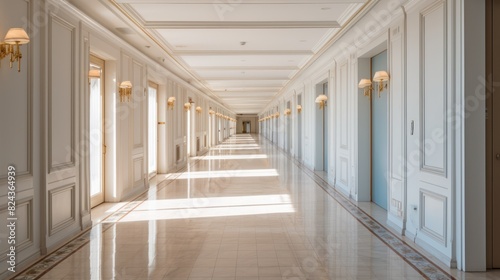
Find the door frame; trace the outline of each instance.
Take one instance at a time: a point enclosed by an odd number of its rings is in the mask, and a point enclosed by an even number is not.
[[[370,144],[369,148],[370,152],[369,156],[370,160],[369,166],[370,174],[369,178],[370,182],[370,201],[376,204],[373,200],[373,130],[373,99],[376,94],[378,99],[378,89],[373,85],[372,91],[369,98],[369,105],[370,109],[369,114],[370,139],[369,137]],[[370,80],[374,76],[373,69],[373,58],[383,53],[383,52],[387,52],[387,58],[386,65],[387,65],[386,69],[390,68],[389,67],[389,51],[387,48],[373,55],[369,59],[369,64]],[[388,179],[386,187],[386,207],[388,208],[383,210],[389,211],[389,200],[390,202],[389,193],[389,185],[390,183]],[[390,136],[389,133],[390,128],[389,123],[389,114],[387,113],[385,121],[387,126],[387,139],[386,144],[388,146]],[[389,173],[389,163],[390,165],[389,156],[389,147],[387,146],[387,155],[386,175],[390,174]],[[387,108],[389,113],[390,107],[390,101],[388,96],[387,101]],[[388,94],[389,90],[385,88],[384,93]],[[377,206],[382,207],[377,204]]]
[[[494,253],[495,236],[493,226],[500,218],[495,215],[495,210],[493,206],[495,202],[494,183],[499,183],[494,179],[495,151],[494,140],[499,132],[494,132],[495,125],[493,115],[495,107],[492,95],[495,89],[494,80],[495,71],[500,63],[500,56],[494,56],[493,53],[498,45],[496,38],[500,39],[500,28],[493,28],[495,15],[494,8],[495,0],[486,0],[486,7],[486,69],[485,73],[487,78],[485,87],[486,97],[486,106],[487,114],[485,126],[486,126],[486,154],[485,158],[486,162],[486,269],[493,269],[499,268],[500,260],[496,259],[494,255],[499,256],[500,252]],[[496,3],[498,12],[500,14],[500,5]],[[496,245],[498,251],[500,246]]]

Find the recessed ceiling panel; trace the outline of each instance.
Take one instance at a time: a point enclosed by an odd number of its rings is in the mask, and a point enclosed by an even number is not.
[[[196,50],[234,50],[241,51],[264,50],[312,50],[330,29],[316,28],[318,29],[214,29],[209,30],[201,29],[160,29],[157,31],[171,46],[174,51]]]
[[[158,21],[333,21],[341,17],[344,11],[349,8],[350,4],[279,4],[248,4],[236,1],[230,5],[222,1],[215,1],[208,4],[139,4],[135,3],[130,5],[142,18],[145,22]]]
[[[166,68],[205,92],[209,96],[213,94],[219,97],[225,105],[236,113],[259,113],[307,63],[317,56],[319,51],[342,29],[351,17],[359,11],[368,0],[165,0],[68,0],[126,41],[153,59],[162,61],[167,57]]]
[[[240,70],[198,70],[197,72],[198,76],[205,80],[224,79],[259,79],[279,79],[288,78],[296,71],[288,70],[247,70],[244,69]]]
[[[282,66],[295,66],[307,57],[303,55],[288,55],[284,56],[278,55],[236,55],[232,56],[218,55],[211,55],[209,56],[182,56],[183,60],[192,67],[196,67],[201,66],[201,67],[214,66],[218,67],[225,66],[239,66],[243,67],[250,66],[264,66],[262,67],[279,65]]]

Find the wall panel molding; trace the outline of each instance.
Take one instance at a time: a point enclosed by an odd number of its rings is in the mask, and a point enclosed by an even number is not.
[[[70,226],[76,222],[75,208],[76,198],[75,199],[76,191],[76,185],[73,183],[53,189],[48,192],[48,229],[49,237],[61,231]]]
[[[48,42],[48,72],[49,74],[48,85],[48,159],[49,173],[59,170],[75,167],[75,128],[74,124],[75,116],[74,100],[75,84],[75,38],[76,27],[52,13],[49,15]]]
[[[340,174],[339,181],[347,186],[348,185],[348,181],[349,175],[348,177],[349,171],[349,162],[347,158],[342,156],[340,158]]]
[[[422,105],[420,114],[421,122],[420,146],[421,158],[421,170],[427,172],[437,174],[446,177],[447,163],[447,141],[448,137],[447,120],[447,114],[448,108],[447,104],[448,94],[447,71],[447,17],[445,1],[439,1],[420,12],[420,23],[421,27],[420,40],[421,44],[420,49],[421,54],[420,59],[421,83],[420,87],[421,91],[420,96]]]
[[[420,230],[427,235],[442,245],[446,247],[447,223],[448,225],[447,212],[447,197],[442,195],[438,194],[425,190],[420,190]]]
[[[348,73],[348,62],[347,60],[339,64],[339,71],[338,80],[339,90],[338,94],[339,98],[339,104],[338,108],[340,116],[339,120],[340,124],[340,147],[345,150],[349,150],[349,136],[348,138],[349,130],[349,95],[348,97],[349,91],[348,92],[349,87],[348,84],[349,80]]]

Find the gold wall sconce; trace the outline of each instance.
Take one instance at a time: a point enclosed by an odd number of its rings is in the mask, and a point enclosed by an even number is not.
[[[184,108],[186,112],[190,111],[191,107],[191,103],[187,102],[184,104]]]
[[[373,89],[371,80],[367,79],[361,79],[358,85],[358,89],[359,88],[364,90],[364,96],[370,97]]]
[[[387,88],[388,83],[387,83],[389,80],[389,74],[385,71],[377,71],[374,76],[373,78],[373,82],[376,83],[378,83],[378,92],[380,98],[380,93],[385,89]]]
[[[214,115],[215,113],[215,111],[211,109],[209,109],[209,115]]]
[[[120,101],[122,102],[126,102],[130,101],[130,98],[132,94],[132,83],[129,81],[124,81],[120,83],[119,88]]]
[[[390,78],[388,73],[385,71],[377,71],[374,76],[373,78],[373,83],[377,84],[378,96],[380,99],[380,95],[382,91],[388,87],[388,82]],[[364,95],[368,97],[370,97],[373,91],[373,87],[372,82],[368,79],[361,79],[358,85],[359,88],[364,89]]]
[[[319,104],[319,109],[323,109],[326,105],[327,107],[327,103],[328,97],[325,95],[319,95],[314,102]]]
[[[202,107],[198,106],[197,106],[195,110],[196,110],[197,113],[201,114],[202,112]]]
[[[297,105],[296,108],[298,113],[300,114],[302,110],[302,106],[301,105]]]
[[[8,31],[4,39],[4,42],[0,43],[0,60],[4,58],[10,54],[10,68],[12,68],[14,62],[18,62],[18,72],[22,71],[21,70],[21,64],[22,54],[19,46],[30,42],[30,39],[26,32],[23,28],[12,28],[8,30]]]
[[[284,110],[284,115],[286,116],[290,116],[291,114],[291,109],[288,108]]]
[[[167,108],[171,110],[175,109],[174,108],[175,103],[176,99],[175,97],[169,97],[167,101]]]

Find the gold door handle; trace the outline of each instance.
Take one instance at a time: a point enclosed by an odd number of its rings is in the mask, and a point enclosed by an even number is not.
[[[107,150],[107,146],[105,145],[103,145],[103,154],[106,154]]]

